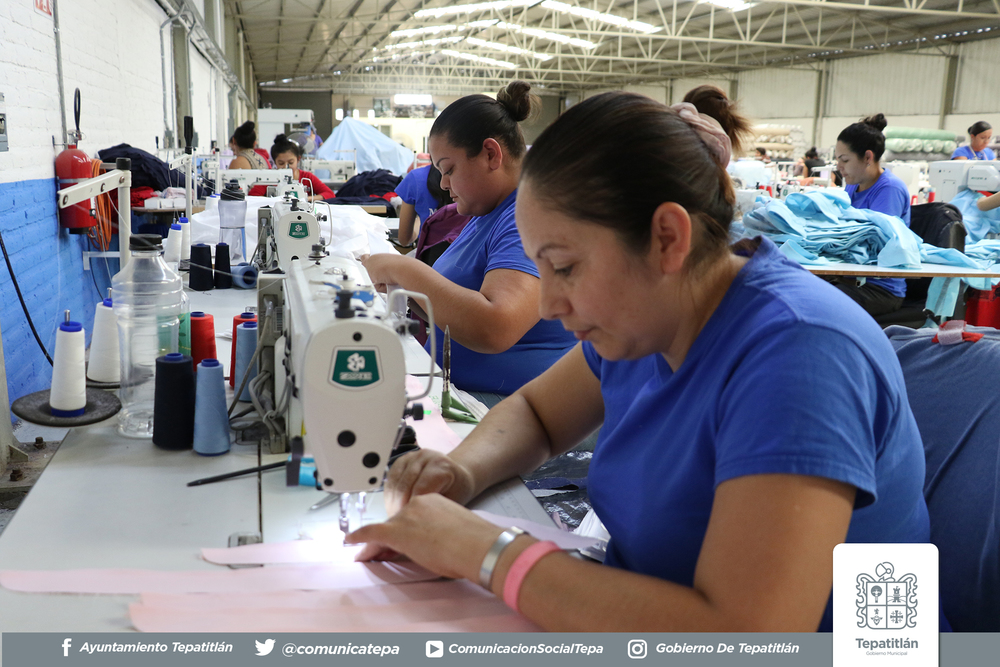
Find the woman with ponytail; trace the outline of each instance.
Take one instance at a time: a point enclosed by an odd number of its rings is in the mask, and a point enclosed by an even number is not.
[[[852,207],[871,210],[898,217],[910,227],[910,193],[905,183],[890,171],[881,167],[880,160],[885,150],[885,138],[883,131],[887,124],[885,116],[880,113],[846,127],[838,136],[835,151],[838,170],[843,177]],[[906,281],[900,278],[876,279],[870,278],[860,287],[855,279],[836,279],[833,283],[872,316],[879,316],[891,313],[901,308],[906,291]]]
[[[993,127],[987,121],[978,121],[968,128],[969,144],[960,146],[952,153],[951,160],[995,160],[996,156],[993,150],[988,147],[993,134]]]
[[[927,542],[930,528],[923,494],[924,454],[897,357],[878,325],[847,297],[788,258],[767,238],[727,244],[735,196],[726,168],[738,133],[735,120],[686,102],[672,108],[636,94],[600,94],[572,107],[539,137],[524,161],[516,209],[523,246],[540,270],[540,312],[545,319],[558,320],[582,342],[544,373],[494,408],[449,456],[423,451],[401,457],[392,467],[385,491],[390,518],[347,535],[347,543],[367,543],[360,560],[402,555],[444,576],[477,581],[539,626],[550,631],[659,632],[830,631],[833,548],[842,542]],[[601,426],[588,477],[589,499],[611,536],[603,565],[574,558],[547,542],[495,526],[462,507],[485,489],[568,450]]]
[[[479,398],[490,406],[543,372],[573,346],[573,337],[556,322],[540,320],[538,306],[541,285],[537,268],[525,255],[514,217],[517,188],[526,146],[518,123],[527,119],[539,101],[525,81],[513,81],[499,92],[495,100],[483,94],[464,97],[447,106],[434,122],[429,138],[429,151],[434,165],[441,173],[441,186],[456,201],[458,214],[474,216],[451,245],[431,267],[411,257],[388,254],[373,255],[364,263],[375,284],[396,285],[430,296],[437,327],[437,358],[440,364],[444,327],[449,326],[452,342],[452,379],[459,388],[479,393]]]

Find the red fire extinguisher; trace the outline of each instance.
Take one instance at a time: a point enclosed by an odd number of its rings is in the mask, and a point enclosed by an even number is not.
[[[72,143],[55,158],[55,169],[58,189],[62,189],[91,178],[93,174],[92,160],[85,152],[77,148],[77,143]],[[96,226],[97,222],[92,212],[92,199],[59,210],[60,225],[68,229],[72,233],[86,233],[89,228]],[[80,90],[76,89],[74,97],[74,111],[76,128],[73,141],[79,141],[81,135],[79,127],[80,115]]]

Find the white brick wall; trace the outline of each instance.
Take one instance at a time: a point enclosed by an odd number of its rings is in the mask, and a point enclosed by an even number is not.
[[[81,129],[85,136],[79,147],[90,154],[121,142],[149,151],[155,151],[155,138],[163,134],[163,90],[159,26],[167,17],[154,0],[130,0],[111,3],[107,0],[64,0],[59,3],[67,129],[73,128],[73,92],[79,86],[82,98]],[[0,90],[5,96],[11,150],[0,154],[0,183],[54,177],[54,156],[63,148],[52,149],[53,134],[62,143],[53,20],[34,11],[30,0],[0,0]],[[194,111],[196,127],[204,149],[215,139],[226,145],[225,120],[228,116],[227,87],[213,84],[218,75],[198,52],[192,48],[192,69],[195,87]],[[166,39],[168,112],[171,126],[174,122],[171,39],[165,28]]]

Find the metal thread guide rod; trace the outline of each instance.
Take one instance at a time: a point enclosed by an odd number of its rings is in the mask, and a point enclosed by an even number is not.
[[[339,527],[345,536],[350,532],[350,524],[348,512],[349,512],[351,493],[340,493],[340,512]]]

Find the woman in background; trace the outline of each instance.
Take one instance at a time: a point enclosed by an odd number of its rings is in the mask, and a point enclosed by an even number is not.
[[[293,173],[293,179],[306,187],[308,201],[317,201],[335,197],[335,193],[316,176],[310,172],[302,170],[298,167],[303,155],[301,146],[296,142],[289,140],[284,134],[280,134],[275,137],[274,143],[271,148],[271,155],[277,169],[291,169]],[[256,185],[251,188],[249,195],[254,196],[266,196],[266,185]]]
[[[474,216],[432,267],[414,258],[390,253],[374,254],[364,262],[373,283],[398,286],[427,295],[433,304],[439,348],[432,353],[440,364],[443,329],[448,325],[452,339],[451,376],[457,387],[474,393],[490,407],[544,371],[574,345],[574,338],[556,322],[540,320],[538,309],[540,284],[538,268],[526,257],[514,218],[514,213],[521,162],[527,150],[518,122],[527,119],[538,102],[525,81],[513,81],[500,91],[495,100],[485,95],[470,95],[453,102],[435,119],[428,141],[433,164],[442,173],[441,186],[456,201],[458,214]]]
[[[880,166],[880,161],[885,149],[885,137],[882,131],[887,125],[886,117],[881,113],[846,127],[838,137],[835,150],[838,169],[846,184],[846,190],[854,208],[867,209],[898,217],[909,227],[910,223],[910,193],[906,185],[890,171]],[[871,278],[859,287],[854,279],[837,280],[833,283],[873,316],[888,314],[901,308],[906,291],[906,281],[900,278],[878,279]]]
[[[417,240],[420,227],[435,211],[452,202],[451,196],[440,187],[441,174],[432,164],[409,171],[395,191],[403,201],[399,213],[399,222],[398,241],[400,245],[408,246]]]
[[[996,156],[993,150],[987,147],[993,134],[992,126],[987,121],[979,121],[967,129],[969,136],[969,144],[960,146],[952,154],[952,160],[995,160]]]
[[[254,151],[257,141],[254,121],[247,121],[237,128],[230,140],[230,147],[236,156],[230,164],[228,169],[270,169],[267,161]]]

